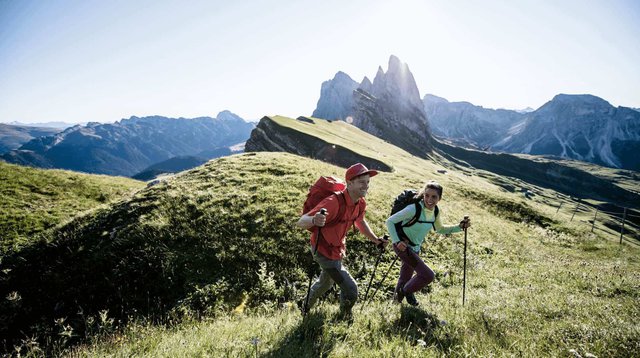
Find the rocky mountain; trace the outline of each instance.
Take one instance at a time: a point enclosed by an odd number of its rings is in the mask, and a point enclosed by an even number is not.
[[[335,74],[333,79],[322,83],[320,99],[318,101],[317,106],[312,115],[313,117],[334,120],[345,120],[352,112],[354,106],[352,92],[358,87],[358,83],[342,71]]]
[[[0,155],[18,148],[25,143],[37,137],[53,135],[61,130],[56,128],[26,126],[0,123]]]
[[[389,60],[387,73],[380,66],[372,83],[366,76],[359,86],[349,93],[349,89],[353,88],[353,82],[349,82],[344,76],[339,73],[330,81],[323,83],[323,90],[313,116],[326,119],[346,118],[356,126],[367,132],[384,139],[416,155],[423,156],[432,149],[431,140],[431,134],[424,109],[415,80],[407,65],[401,62],[397,57],[392,55]],[[339,109],[330,116],[323,116],[331,106]],[[347,104],[351,104],[351,108],[347,111]]]
[[[640,113],[630,108],[622,107],[614,107],[606,101],[598,97],[590,95],[572,95],[560,94],[535,111],[528,114],[524,122],[510,128],[505,138],[492,145],[492,149],[501,151],[541,155],[548,155],[575,159],[612,167],[636,170],[640,170],[640,158],[637,154],[640,150]]]
[[[640,147],[640,113],[630,108],[622,107],[615,108],[603,99],[590,95],[572,95],[560,94],[538,109],[528,112],[499,109],[495,110],[473,105],[467,102],[449,102],[445,99],[430,95],[424,96],[423,103],[434,134],[455,144],[467,147],[502,152],[544,155],[580,160],[611,167],[636,170],[640,170],[640,161],[635,154]]]
[[[155,116],[139,118],[135,116],[112,124],[89,123],[85,126],[75,126],[55,135],[33,139],[16,150],[6,153],[2,157],[6,162],[45,168],[58,168],[93,173],[128,176],[138,173],[153,164],[178,156],[189,156],[246,141],[255,125],[228,111],[219,113],[217,118],[203,117],[190,119]]]
[[[468,102],[450,102],[443,98],[428,94],[423,97],[423,103],[432,131],[436,135],[453,141],[454,143],[468,147],[481,148],[489,147],[504,138],[509,128],[522,122],[525,117],[525,113],[520,113],[516,111],[501,109],[496,110],[474,105]]]

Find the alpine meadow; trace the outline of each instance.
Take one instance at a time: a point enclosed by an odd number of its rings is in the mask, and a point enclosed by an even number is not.
[[[359,233],[350,231],[347,239],[348,255],[344,261],[360,287],[353,323],[337,319],[338,301],[335,288],[304,318],[294,303],[305,296],[310,275],[319,274],[309,252],[309,232],[295,226],[310,185],[323,174],[344,178],[345,167],[286,152],[249,152],[216,159],[146,187],[142,182],[122,178],[33,169],[2,164],[3,223],[0,258],[0,332],[3,353],[9,356],[134,357],[457,357],[481,356],[630,357],[640,353],[640,254],[637,226],[627,223],[622,241],[617,217],[602,212],[597,218],[583,207],[600,203],[585,199],[582,210],[575,210],[577,201],[552,189],[478,169],[434,152],[427,158],[418,157],[345,122],[306,118],[299,120],[278,116],[266,118],[292,136],[311,137],[324,144],[323,156],[331,158],[333,151],[348,151],[355,161],[381,162],[389,169],[372,178],[367,201],[367,220],[376,233],[382,233],[394,199],[405,188],[420,189],[427,180],[437,180],[445,189],[439,205],[443,222],[452,224],[468,214],[474,223],[468,230],[466,252],[463,233],[448,236],[429,233],[420,255],[436,274],[436,280],[416,296],[421,306],[396,305],[391,299],[400,268],[391,249],[384,252],[372,282],[369,303],[362,300],[380,251]],[[636,193],[640,191],[637,180],[617,171],[586,164],[575,167],[598,175]],[[60,189],[76,187],[83,182],[82,193],[93,192],[89,197]],[[60,191],[60,198],[49,205],[42,197]],[[46,214],[32,214],[37,207],[45,207]]]

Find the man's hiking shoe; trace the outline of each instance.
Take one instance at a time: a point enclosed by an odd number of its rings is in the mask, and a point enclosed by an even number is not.
[[[339,311],[336,317],[339,320],[347,322],[349,324],[353,323],[354,318],[353,317],[352,308],[345,308],[341,306]]]
[[[419,305],[419,304],[413,292],[411,293],[407,293],[405,294],[406,300],[408,304],[415,307]]]
[[[402,303],[403,299],[404,301],[405,296],[404,289],[403,291],[402,287],[399,287],[394,293],[394,301],[397,303]]]

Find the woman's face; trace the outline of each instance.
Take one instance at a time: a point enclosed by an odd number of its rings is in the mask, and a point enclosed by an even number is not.
[[[425,207],[430,210],[433,210],[440,199],[437,190],[430,188],[428,188],[425,192],[423,200],[424,202]]]

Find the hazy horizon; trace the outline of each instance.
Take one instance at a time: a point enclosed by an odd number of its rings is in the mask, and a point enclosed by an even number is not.
[[[366,76],[372,79],[380,65],[386,72],[389,55],[395,55],[411,69],[421,95],[433,94],[453,102],[465,101],[487,108],[536,109],[558,94],[593,94],[616,106],[640,108],[640,3],[629,0],[599,1],[543,1],[526,0],[515,3],[493,0],[480,2],[403,0],[396,2],[355,0],[345,3],[335,0],[321,2],[268,0],[248,4],[217,1],[195,1],[189,2],[140,0],[128,2],[115,2],[56,0],[44,2],[28,0],[0,2],[0,122],[113,122],[133,116],[212,117],[226,109],[249,121],[276,114],[292,117],[311,114],[317,105],[321,85],[341,70],[359,82]]]

